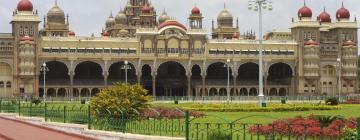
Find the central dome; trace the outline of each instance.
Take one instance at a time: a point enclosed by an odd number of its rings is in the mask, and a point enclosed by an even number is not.
[[[223,10],[219,13],[219,14],[217,18],[218,26],[225,27],[232,27],[233,25],[233,17],[231,13],[226,9],[225,9]]]
[[[305,17],[311,18],[312,16],[312,10],[308,7],[305,5],[303,7],[299,9],[298,13],[298,17],[302,18]]]
[[[328,14],[325,10],[324,8],[324,10],[318,17],[318,21],[321,22],[327,23],[331,22],[331,18],[330,14]]]
[[[51,23],[56,23],[65,24],[65,14],[63,10],[57,5],[57,3],[55,3],[55,5],[49,10],[47,14],[48,22]]]
[[[160,16],[159,19],[158,19],[160,24],[170,19],[170,18],[167,14],[165,10],[164,10]]]
[[[18,3],[17,8],[17,10],[20,11],[33,11],[33,7],[32,3],[28,0],[22,0]]]

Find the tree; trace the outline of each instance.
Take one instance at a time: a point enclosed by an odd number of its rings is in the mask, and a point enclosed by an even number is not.
[[[115,83],[114,86],[101,90],[99,94],[92,98],[90,103],[91,107],[92,114],[96,116],[104,116],[119,117],[122,115],[126,115],[127,117],[131,117],[138,116],[141,110],[149,108],[150,106],[149,102],[151,101],[151,97],[149,96],[147,91],[142,86],[138,84],[134,85],[127,85],[123,83]]]

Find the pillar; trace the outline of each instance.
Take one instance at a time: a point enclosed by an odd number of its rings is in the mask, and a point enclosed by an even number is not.
[[[153,95],[152,95],[154,99],[156,96],[156,72],[155,72],[153,73],[152,74],[152,89]]]
[[[206,80],[206,75],[202,75],[201,78],[202,76],[202,96],[209,96],[208,94],[206,95],[206,91],[205,86],[206,82],[205,84]]]
[[[233,73],[233,96],[236,96],[237,94],[237,87],[236,89],[237,83],[237,74]],[[231,89],[230,92],[231,94]]]
[[[103,75],[104,81],[104,86],[107,87],[108,83],[108,75],[109,77],[108,71],[104,71]]]
[[[142,85],[141,84],[141,79],[142,75],[140,74],[137,75],[137,80],[138,84]]]
[[[268,76],[267,72],[265,72],[264,77],[264,92],[265,92],[264,94],[265,96],[269,96],[269,93],[267,89],[268,89],[268,84],[267,80],[268,82],[267,78],[268,80]]]
[[[70,77],[69,75],[70,79],[70,91],[69,94],[70,92],[70,97],[73,97],[73,92],[74,78],[74,72],[70,72]]]
[[[188,99],[190,99],[192,95],[191,90],[191,74],[188,74],[187,77],[187,83],[188,83],[187,87],[187,91]]]
[[[291,88],[289,89],[292,89],[288,91],[288,96],[291,96],[296,95],[295,81],[295,76],[293,75],[291,79]]]

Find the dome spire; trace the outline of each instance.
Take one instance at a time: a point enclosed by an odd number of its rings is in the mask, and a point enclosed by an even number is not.
[[[342,8],[344,8],[344,2],[342,0]]]
[[[224,9],[226,9],[226,2],[224,2]]]
[[[305,8],[306,4],[306,0],[303,0],[304,6]]]
[[[57,0],[55,0],[55,6],[58,6],[58,4]]]

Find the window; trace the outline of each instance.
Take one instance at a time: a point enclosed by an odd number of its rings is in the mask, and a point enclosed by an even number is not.
[[[332,85],[332,82],[329,82],[329,85]]]
[[[4,82],[2,80],[0,83],[0,88],[4,87]]]
[[[323,82],[323,85],[326,85],[326,82]]]
[[[11,88],[11,82],[9,80],[6,84],[7,89],[8,88]]]

